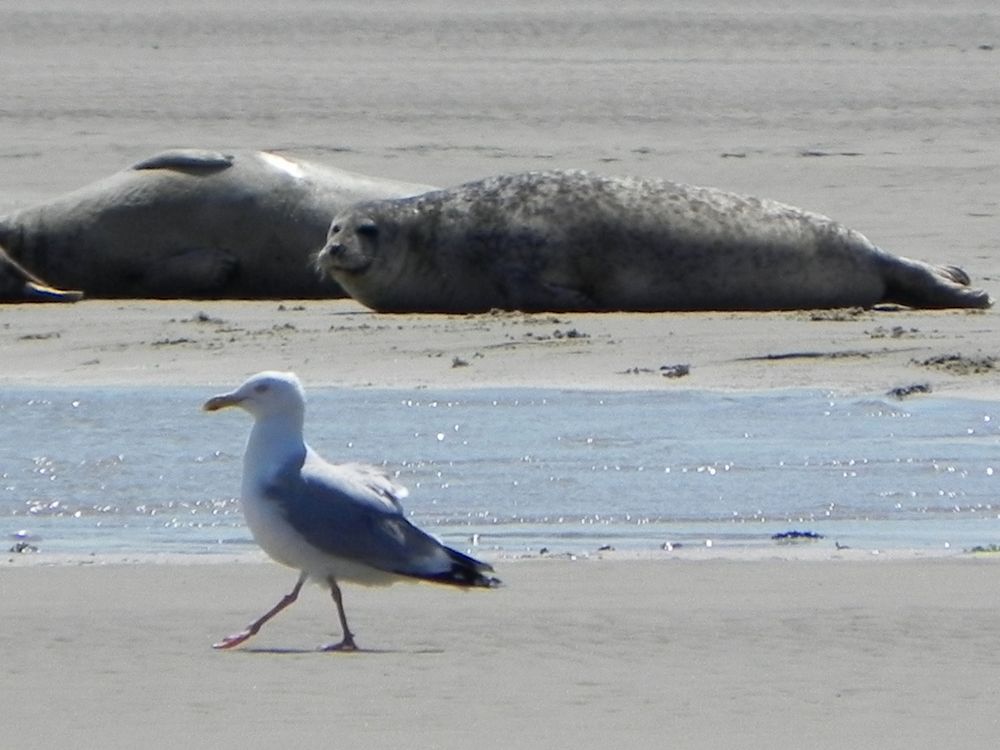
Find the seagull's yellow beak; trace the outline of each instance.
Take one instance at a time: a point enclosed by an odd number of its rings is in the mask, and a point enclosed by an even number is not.
[[[244,399],[234,393],[229,393],[212,397],[202,405],[203,410],[208,411],[215,411],[229,407],[238,406]]]

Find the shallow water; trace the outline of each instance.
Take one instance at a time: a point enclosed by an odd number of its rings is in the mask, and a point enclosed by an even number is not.
[[[620,550],[658,549],[664,543],[739,547],[775,544],[770,535],[793,529],[823,534],[820,544],[872,548],[963,548],[1000,542],[1000,505],[996,500],[1000,414],[992,402],[930,398],[904,402],[836,397],[816,392],[729,394],[698,392],[612,393],[541,390],[470,390],[449,392],[317,389],[311,390],[306,439],[329,460],[364,460],[381,465],[411,489],[405,505],[413,520],[455,546],[484,553],[591,552],[606,544]],[[254,549],[236,500],[249,416],[235,410],[212,415],[198,411],[206,389],[107,388],[83,389],[19,388],[0,393],[0,531],[7,547],[24,538],[44,552],[97,552],[210,554]]]

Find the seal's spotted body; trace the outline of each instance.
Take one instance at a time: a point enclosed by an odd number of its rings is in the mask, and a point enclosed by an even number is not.
[[[968,279],[960,269],[938,267],[888,254],[860,234],[826,217],[774,201],[654,179],[606,177],[580,171],[549,171],[499,176],[410,198],[362,202],[335,218],[327,242],[316,263],[362,303],[381,311],[472,312],[491,308],[560,311],[768,310],[864,306],[891,301],[917,307],[986,307],[991,303],[984,292],[967,288]]]

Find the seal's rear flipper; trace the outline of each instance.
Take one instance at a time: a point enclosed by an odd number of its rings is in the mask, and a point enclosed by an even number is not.
[[[936,309],[953,308],[965,308],[984,309],[993,306],[993,301],[986,291],[970,287],[970,278],[964,270],[956,266],[937,266],[902,257],[893,258],[887,255],[889,261],[885,267],[886,289],[884,301],[897,303],[916,308]]]
[[[56,289],[32,274],[9,256],[4,250],[0,247],[0,302],[76,302],[84,296],[82,291]]]
[[[950,278],[954,282],[964,286],[968,286],[971,284],[971,280],[967,273],[960,267],[952,265],[938,266],[938,272]]]
[[[64,290],[58,289],[32,281],[24,283],[22,301],[29,302],[75,302],[80,300],[84,295],[82,291],[76,290]]]

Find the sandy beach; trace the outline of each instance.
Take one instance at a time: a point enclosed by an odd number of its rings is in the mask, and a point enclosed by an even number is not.
[[[870,551],[834,552],[827,546],[818,558],[776,548],[749,555],[657,552],[643,559],[494,560],[505,588],[468,594],[426,586],[400,585],[384,591],[345,586],[349,617],[366,652],[341,656],[311,651],[336,636],[334,608],[324,592],[312,588],[241,651],[213,653],[209,644],[249,622],[291,588],[295,574],[267,561],[205,563],[194,559],[58,559],[12,554],[0,558],[0,649],[6,677],[0,690],[8,733],[22,747],[263,747],[278,743],[318,743],[385,748],[407,741],[427,748],[600,747],[611,741],[699,748],[941,747],[989,742],[996,734],[998,557],[956,554],[873,556]],[[638,316],[376,316],[348,301],[317,303],[85,302],[72,307],[0,308],[3,385],[200,384],[229,386],[260,367],[293,367],[310,383],[362,387],[473,387],[489,385],[619,389],[808,387],[879,395],[900,385],[929,384],[935,394],[983,396],[995,392],[996,313],[901,313]],[[668,379],[659,367],[689,363],[689,375]],[[964,358],[933,366],[926,361],[958,353]]]
[[[613,739],[634,746],[812,748],[857,747],[906,748],[988,744],[997,733],[996,566],[993,560],[968,559],[932,562],[640,561],[534,561],[503,565],[504,589],[463,594],[427,586],[397,586],[390,590],[348,589],[345,598],[362,653],[320,654],[311,649],[336,635],[334,610],[326,595],[313,587],[241,651],[212,653],[208,644],[239,627],[291,587],[294,575],[269,564],[30,567],[2,570],[5,734],[20,747],[245,747],[329,743],[347,746],[394,747],[404,742],[432,748],[601,747]]]
[[[631,390],[686,389],[741,390],[792,388],[827,389],[838,393],[885,395],[889,390],[920,385],[939,395],[991,397],[1000,379],[1000,328],[997,311],[838,310],[761,313],[661,314],[526,314],[501,312],[470,316],[374,314],[351,300],[266,302],[160,301],[86,301],[69,306],[0,306],[0,344],[7,355],[0,367],[0,383],[12,385],[182,385],[231,386],[259,369],[292,369],[310,386],[471,388],[489,386]]]
[[[565,167],[661,177],[770,197],[831,215],[902,256],[963,266],[976,284],[1000,299],[996,61],[1000,13],[984,0],[938,5],[909,0],[887,9],[851,4],[712,1],[706,5],[493,4],[349,3],[335,10],[312,2],[163,4],[43,0],[30,8],[0,3],[0,43],[9,66],[0,121],[0,213],[71,190],[162,149],[183,146],[271,149],[370,174],[444,185],[503,171]],[[308,745],[518,748],[670,745],[685,748],[963,748],[996,739],[998,557],[824,552],[819,558],[790,548],[749,555],[651,553],[637,558],[494,560],[503,589],[465,594],[429,586],[345,587],[346,608],[364,652],[341,656],[312,650],[337,635],[333,605],[314,588],[239,651],[212,652],[213,641],[242,627],[291,588],[295,574],[263,559],[0,557],[0,687],[5,747],[252,747]],[[350,300],[246,302],[89,300],[70,306],[0,306],[0,387],[204,385],[209,394],[263,368],[294,369],[309,386],[420,388],[535,387],[616,390],[702,389],[711,391],[804,388],[877,396],[914,387],[933,396],[992,398],[1000,384],[1000,313],[886,309],[753,314],[392,316],[373,314]]]

